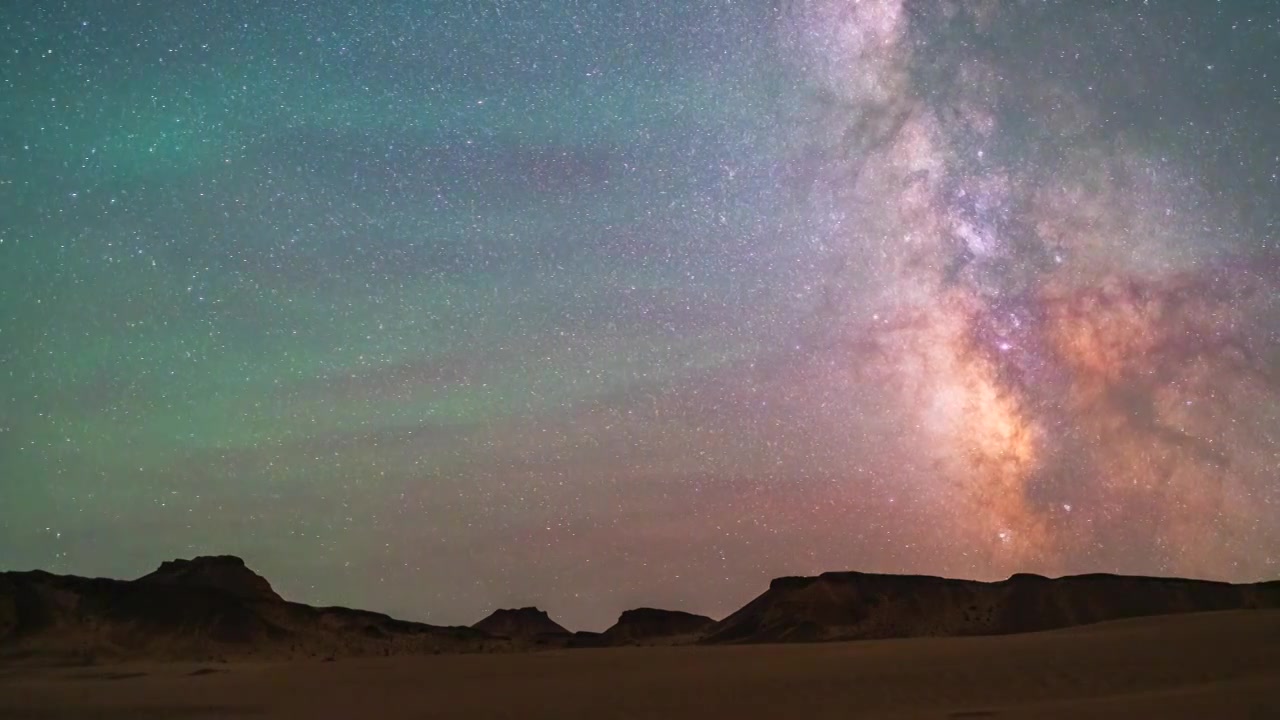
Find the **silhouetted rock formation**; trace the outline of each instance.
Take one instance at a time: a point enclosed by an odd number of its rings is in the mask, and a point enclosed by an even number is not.
[[[602,634],[602,641],[609,645],[657,644],[674,644],[696,640],[716,622],[710,618],[685,612],[647,608],[639,608],[623,612],[616,623]]]
[[[246,567],[242,559],[234,556],[202,556],[190,560],[180,559],[163,562],[157,570],[138,579],[138,583],[164,584],[215,589],[245,599],[283,600],[274,591],[266,579]]]
[[[471,627],[492,636],[508,638],[512,640],[530,642],[537,644],[567,644],[572,637],[572,633],[552,620],[546,612],[534,607],[527,607],[516,609],[498,609]]]
[[[606,647],[607,645],[603,639],[603,634],[598,632],[588,631],[576,631],[567,639],[566,647],[575,648],[600,647]]]
[[[606,633],[570,633],[538,608],[499,610],[470,628],[434,626],[396,620],[381,614],[335,607],[321,608],[280,600],[267,582],[234,557],[216,557],[164,563],[158,571],[133,581],[60,576],[40,571],[0,573],[0,662],[17,660],[89,662],[120,659],[185,660],[329,657],[516,650],[543,647],[599,647],[612,645],[815,641],[924,636],[990,635],[1044,630],[1138,616],[1206,611],[1280,607],[1280,581],[1247,585],[1189,580],[1088,574],[1057,579],[1022,574],[994,583],[915,576],[874,575],[851,572],[774,579],[768,591],[718,623],[699,615],[645,608],[625,612]]]
[[[930,636],[986,635],[1038,631],[1139,616],[1280,606],[1280,582],[1241,585],[1204,581],[1095,574],[1052,579],[1019,573],[1004,581],[989,583],[924,576],[883,575],[843,572],[811,577],[786,577],[773,580],[769,590],[713,627],[703,641],[709,643],[813,641]]]
[[[440,627],[396,620],[381,614],[336,607],[322,608],[283,601],[252,571],[225,560],[197,561],[164,564],[157,573],[132,581],[54,575],[41,571],[0,573],[0,660],[29,658],[36,661],[83,662],[124,659],[203,660],[251,657],[273,658],[411,654],[482,651],[510,648],[510,643],[466,627]],[[233,581],[228,588],[217,583],[228,578]]]

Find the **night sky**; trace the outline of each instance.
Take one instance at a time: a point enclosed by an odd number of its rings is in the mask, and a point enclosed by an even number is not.
[[[1280,577],[1280,4],[1270,0],[700,0],[231,1],[50,0],[7,3],[0,19],[0,567],[134,578],[172,557],[237,553],[290,600],[360,607],[439,624],[471,624],[495,608],[536,604],[573,629],[603,629],[625,608],[648,605],[724,616],[763,590],[772,576],[848,569],[998,579],[1013,573],[1124,572],[1247,581]]]

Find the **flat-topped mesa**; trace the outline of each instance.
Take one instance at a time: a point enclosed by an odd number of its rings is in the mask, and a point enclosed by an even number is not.
[[[500,609],[474,624],[472,628],[480,630],[493,636],[517,639],[531,639],[550,636],[569,636],[573,634],[551,619],[548,613],[535,607],[525,607],[516,609]]]
[[[608,644],[646,644],[688,641],[698,638],[716,623],[711,618],[686,612],[648,608],[638,608],[623,612],[616,623],[602,634],[602,640]]]
[[[189,560],[179,559],[163,562],[157,570],[136,580],[137,583],[173,585],[217,590],[242,599],[255,600],[282,601],[281,597],[274,591],[267,580],[247,567],[241,558],[228,555],[215,556],[200,556]]]
[[[1280,584],[1231,585],[1223,582],[1098,574],[1051,578],[1023,573],[993,583],[928,576],[870,574],[857,572],[829,572],[816,577],[784,577],[773,580],[769,590],[707,631],[705,643],[813,641],[926,636],[986,635],[1038,631],[1133,617],[1187,612],[1280,607]]]
[[[397,620],[382,614],[338,607],[315,607],[281,600],[265,580],[248,569],[240,559],[226,556],[167,562],[151,574],[133,581],[56,575],[38,571],[0,573],[0,666],[9,658],[26,658],[36,662],[88,662],[134,660],[209,660],[215,658],[248,658],[271,659],[474,652],[511,649],[511,643],[470,628],[442,627]]]

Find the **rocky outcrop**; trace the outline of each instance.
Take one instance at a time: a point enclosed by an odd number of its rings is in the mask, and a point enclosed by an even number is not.
[[[509,649],[512,644],[471,628],[441,627],[396,620],[382,614],[335,607],[316,607],[280,600],[253,571],[211,572],[214,567],[231,570],[236,563],[198,561],[170,564],[149,576],[132,581],[53,575],[42,571],[0,573],[0,661],[25,659],[36,662],[90,662],[114,660],[201,660],[244,658],[271,659],[468,652]]]
[[[1107,575],[1085,575],[1053,579],[1023,574],[992,583],[921,576],[878,575],[849,572],[774,579],[768,591],[720,622],[688,613],[643,608],[624,612],[617,623],[604,633],[571,633],[537,608],[499,610],[470,628],[435,626],[397,620],[382,614],[336,607],[315,607],[281,600],[267,582],[236,558],[220,557],[168,562],[153,573],[133,581],[61,576],[40,571],[0,573],[0,661],[87,662],[114,660],[207,660],[242,658],[272,659],[496,651],[647,644],[794,642],[928,636],[987,635],[1039,631],[1138,616],[1258,608],[1280,608],[1280,582],[1239,585],[1205,581]]]
[[[703,642],[711,643],[816,641],[929,636],[988,635],[1038,631],[1140,616],[1280,606],[1280,582],[1240,585],[1204,581],[1095,574],[1052,579],[1020,573],[1004,581],[990,583],[923,576],[901,576],[843,572],[811,577],[789,577],[773,580],[769,590],[710,629]]]
[[[716,622],[711,618],[686,612],[646,608],[639,608],[623,612],[616,623],[602,634],[601,640],[607,645],[631,645],[676,644],[696,641]]]
[[[576,631],[567,639],[566,647],[575,648],[602,647],[608,647],[607,643],[603,639],[603,634],[599,632],[587,631]]]
[[[530,642],[537,644],[568,644],[573,634],[550,618],[548,613],[535,607],[526,607],[517,609],[499,609],[470,627],[492,636],[507,638],[515,641]]]
[[[212,589],[245,599],[282,600],[265,578],[249,569],[241,558],[229,555],[196,557],[190,560],[180,559],[163,562],[157,570],[138,579],[137,582],[147,584],[159,584]]]

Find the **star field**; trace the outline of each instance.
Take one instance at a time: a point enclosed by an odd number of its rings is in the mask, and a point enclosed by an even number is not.
[[[657,605],[722,617],[780,575],[850,569],[994,579],[1013,573],[1119,572],[1251,581],[1280,575],[1280,8],[1271,2],[877,0],[351,3],[205,0],[202,4],[67,0],[6,10],[0,30],[0,567],[133,578],[171,557],[237,553],[290,600],[366,608],[439,624],[470,624],[495,608],[535,604],[572,629],[603,629],[625,608]]]

